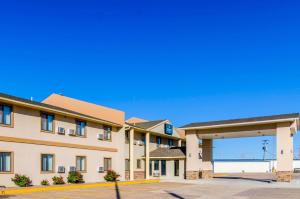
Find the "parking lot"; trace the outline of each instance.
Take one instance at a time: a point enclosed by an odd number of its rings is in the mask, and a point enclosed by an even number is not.
[[[184,181],[172,181],[148,184],[128,185],[118,185],[118,183],[111,187],[83,188],[85,189],[74,189],[59,191],[51,191],[35,193],[15,195],[0,196],[0,198],[25,199],[39,199],[56,198],[67,199],[108,198],[125,199],[130,198],[137,199],[176,198],[183,199],[181,198],[220,199],[277,199],[281,198],[288,199],[299,199],[300,193],[300,183],[295,182],[290,184],[288,183],[282,183],[266,182],[263,180],[254,180],[248,176],[243,178],[230,176],[227,178],[217,178],[210,180]]]

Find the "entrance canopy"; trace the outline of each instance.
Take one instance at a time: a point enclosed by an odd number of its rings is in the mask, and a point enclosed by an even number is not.
[[[197,134],[199,139],[218,139],[229,138],[246,137],[263,136],[267,136],[276,135],[278,125],[283,124],[288,124],[291,128],[291,132],[294,134],[299,128],[299,113],[295,113],[291,114],[287,114],[268,116],[248,118],[228,120],[215,121],[207,122],[200,122],[188,124],[180,128],[185,130],[186,133],[190,133],[189,132]]]

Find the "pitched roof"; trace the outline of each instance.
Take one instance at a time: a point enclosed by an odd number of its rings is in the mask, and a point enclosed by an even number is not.
[[[167,120],[154,120],[156,121],[143,122],[132,124],[130,125],[132,125],[139,128],[145,129],[149,129]]]
[[[171,148],[158,148],[150,152],[150,154],[149,154],[151,158],[159,157],[174,158],[181,158],[185,157],[185,148],[178,147],[175,147]]]
[[[125,113],[122,111],[98,105],[83,101],[68,97],[56,94],[52,94],[47,98],[43,101],[43,103],[63,108],[71,111],[75,111],[80,113],[82,114],[89,115],[96,118],[103,120],[110,121],[117,124],[122,125],[125,123]]]
[[[290,114],[286,114],[267,116],[258,117],[246,118],[236,119],[226,120],[214,121],[204,122],[200,122],[192,123],[185,125],[179,128],[191,128],[196,127],[211,126],[229,124],[234,124],[241,123],[254,122],[278,120],[287,119],[295,119],[300,117],[299,113],[294,113]]]
[[[134,117],[132,117],[127,120],[125,121],[128,123],[132,124],[144,122],[148,122],[149,121],[141,118]]]
[[[106,123],[109,123],[120,126],[119,125],[119,124],[109,121],[97,118],[90,115],[83,114],[76,111],[70,110],[60,107],[52,105],[34,101],[23,98],[18,97],[2,93],[0,93],[0,99],[5,100],[13,101],[17,103],[24,103],[36,108],[41,109],[49,109],[54,110],[65,113],[75,115],[81,117],[88,118],[94,120],[102,121]]]

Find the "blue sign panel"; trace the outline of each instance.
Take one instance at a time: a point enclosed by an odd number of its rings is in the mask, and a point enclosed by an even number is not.
[[[173,126],[170,124],[165,124],[165,134],[170,135],[174,134],[173,133]]]

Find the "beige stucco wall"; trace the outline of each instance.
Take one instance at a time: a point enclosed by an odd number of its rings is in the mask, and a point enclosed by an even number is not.
[[[202,163],[202,159],[199,159],[199,153],[203,152],[202,151],[202,150],[199,146],[199,140],[197,136],[194,132],[191,132],[186,134],[186,171],[198,171],[201,169]]]
[[[90,150],[50,146],[9,142],[0,141],[0,150],[10,151],[14,152],[14,173],[26,174],[26,175],[30,176],[34,184],[39,184],[42,179],[47,178],[49,179],[57,174],[40,174],[40,153],[51,153],[55,154],[56,166],[56,171],[58,166],[65,166],[67,171],[69,170],[69,166],[75,166],[75,156],[80,155],[87,156],[87,171],[84,175],[86,182],[94,182],[103,180],[103,174],[98,174],[96,169],[100,166],[103,166],[103,157],[111,157],[113,169],[117,171],[121,175],[121,179],[124,179],[125,169],[124,155],[123,151],[125,146],[124,140],[125,140],[124,128],[113,128],[112,137],[112,141],[101,141],[97,139],[97,134],[103,131],[103,125],[94,123],[87,122],[86,132],[87,136],[86,138],[75,137],[67,135],[58,135],[56,130],[58,126],[67,128],[75,129],[75,119],[58,115],[55,115],[55,133],[49,133],[41,132],[41,122],[40,111],[22,107],[14,106],[14,112],[13,116],[14,122],[13,128],[0,126],[0,136],[12,137],[36,140],[50,141],[54,142],[65,143],[78,144],[87,146],[106,147],[117,149],[119,152],[114,152]],[[10,174],[0,174],[1,181],[0,185],[12,185],[10,178],[13,176]]]
[[[293,169],[293,133],[292,135],[290,124],[286,123],[282,123],[277,125],[277,151],[277,171],[292,171]]]

